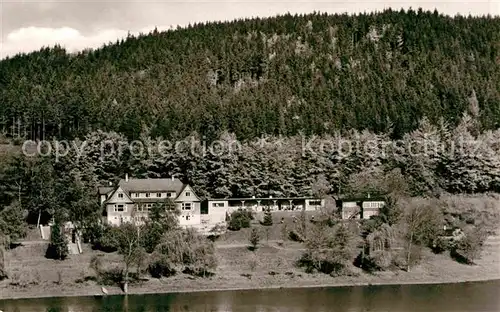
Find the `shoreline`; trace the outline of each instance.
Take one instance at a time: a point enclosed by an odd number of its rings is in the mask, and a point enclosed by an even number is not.
[[[128,295],[167,295],[197,293],[239,291],[260,291],[282,289],[336,288],[347,287],[423,285],[435,285],[486,282],[500,282],[500,236],[491,236],[485,244],[480,256],[473,265],[462,264],[453,260],[446,254],[435,254],[428,250],[423,251],[421,263],[413,267],[410,272],[400,270],[369,273],[364,272],[360,269],[354,267],[351,275],[334,277],[320,273],[305,273],[302,269],[295,266],[293,261],[301,255],[301,244],[290,242],[284,246],[275,246],[271,240],[254,252],[249,252],[242,242],[244,233],[238,233],[243,237],[237,237],[217,243],[216,250],[218,265],[215,275],[207,278],[195,277],[180,273],[171,277],[158,279],[149,278],[137,283],[129,284]],[[121,258],[117,253],[105,254],[87,248],[84,254],[73,256],[64,261],[50,260],[43,257],[46,245],[29,244],[11,251],[8,258],[12,269],[12,280],[0,281],[0,301],[53,298],[125,296],[120,287],[98,285],[95,281],[77,282],[90,274],[88,268],[92,255],[103,254],[110,268],[121,267]],[[106,288],[107,295],[102,292],[102,287]],[[251,266],[255,261],[258,266]]]
[[[50,288],[45,288],[46,285],[40,285],[23,288],[19,288],[11,289],[11,293],[7,297],[0,294],[0,301],[38,299],[80,297],[93,297],[151,295],[185,294],[198,293],[224,292],[243,291],[259,291],[283,289],[337,288],[352,287],[391,286],[430,285],[443,285],[473,283],[490,282],[500,282],[500,273],[499,275],[487,277],[486,276],[465,278],[454,278],[444,279],[440,278],[430,279],[418,279],[412,280],[405,276],[400,280],[395,279],[387,280],[378,276],[371,276],[375,279],[371,281],[334,281],[328,282],[323,279],[335,279],[332,277],[325,277],[315,281],[313,279],[301,281],[297,279],[295,283],[286,282],[282,284],[268,285],[246,285],[240,282],[240,286],[218,287],[186,287],[187,285],[170,289],[160,289],[152,288],[151,281],[147,282],[139,286],[130,285],[128,294],[123,293],[120,288],[116,286],[109,287],[103,286],[110,292],[104,295],[101,291],[101,285],[86,285],[83,287],[72,287],[69,285],[57,285],[60,287]],[[188,281],[195,285],[198,279]],[[54,292],[57,288],[61,292]],[[45,289],[47,293],[41,290]],[[1,293],[5,294],[4,290]]]

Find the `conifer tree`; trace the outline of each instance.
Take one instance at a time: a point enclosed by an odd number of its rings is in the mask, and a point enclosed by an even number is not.
[[[264,211],[264,216],[262,224],[266,226],[270,226],[273,225],[273,221],[272,214],[269,209],[266,209],[265,213]]]
[[[46,252],[46,257],[51,259],[62,260],[66,259],[69,253],[67,239],[64,233],[64,228],[58,218],[56,218],[55,223],[51,227],[51,231],[50,242],[48,248]]]

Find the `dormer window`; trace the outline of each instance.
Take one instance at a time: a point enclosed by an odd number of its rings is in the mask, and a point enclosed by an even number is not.
[[[190,192],[186,192],[185,195],[186,196],[191,196],[191,193]]]
[[[172,197],[172,193],[168,192],[167,194],[166,192],[166,197],[170,197],[168,198]]]
[[[157,193],[156,196],[160,198],[161,196],[162,198],[161,194],[162,193]]]
[[[145,194],[146,198],[147,198],[151,197],[151,193],[147,193]]]
[[[123,197],[123,193],[118,193],[118,198],[123,199],[124,195]]]

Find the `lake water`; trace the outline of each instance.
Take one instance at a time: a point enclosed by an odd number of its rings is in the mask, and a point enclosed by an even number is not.
[[[287,289],[209,292],[156,295],[140,295],[97,297],[84,297],[8,300],[0,301],[0,310],[7,312],[96,312],[104,311],[115,312],[119,311],[142,312],[164,311],[175,312],[272,312],[384,312],[392,311],[397,312],[500,312],[500,281],[485,282],[456,284],[426,285],[379,286],[326,288]]]

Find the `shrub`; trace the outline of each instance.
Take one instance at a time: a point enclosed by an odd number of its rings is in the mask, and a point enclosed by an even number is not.
[[[378,250],[373,252],[370,254],[360,254],[356,259],[355,264],[359,267],[368,272],[384,271],[390,268],[393,264],[393,255],[391,251],[387,250]]]
[[[0,268],[0,281],[1,281],[8,278],[8,275],[6,270],[2,268]]]
[[[460,262],[468,264],[473,264],[475,260],[479,257],[486,237],[486,232],[475,229],[473,230],[466,231],[464,235],[457,241],[453,245],[450,253],[453,258]]]
[[[169,235],[164,236],[161,242],[157,247],[152,262],[148,269],[153,276],[168,276],[174,274],[178,270],[182,270],[187,273],[199,276],[207,276],[211,275],[210,271],[214,270],[217,266],[215,254],[215,248],[212,242],[192,229],[184,230],[169,231]]]
[[[333,228],[318,226],[313,227],[307,241],[307,248],[305,252],[298,261],[298,265],[305,267],[307,272],[312,272],[317,271],[329,274],[333,276],[343,274],[349,271],[349,267],[352,263],[357,252],[357,242],[355,237],[348,227],[342,224],[340,224]]]
[[[264,218],[262,222],[262,225],[267,226],[271,226],[273,225],[273,221],[272,214],[270,211],[266,211],[264,215]]]
[[[228,228],[233,231],[237,231],[241,229],[242,228],[248,228],[250,227],[250,223],[253,218],[252,214],[248,211],[241,211],[237,210],[239,211],[234,211],[231,215]]]
[[[63,260],[67,257],[69,253],[67,240],[63,231],[62,225],[58,221],[51,228],[51,233],[50,242],[46,252],[46,257],[52,259]]]
[[[151,275],[151,276],[155,278],[168,277],[176,274],[176,272],[175,265],[166,257],[160,254],[155,254],[154,253],[153,258],[148,267],[148,271]]]
[[[118,227],[114,227],[109,225],[104,227],[102,231],[102,235],[96,239],[93,244],[93,249],[100,250],[106,252],[114,252],[118,250],[119,244],[118,238],[120,235],[120,231]]]
[[[2,243],[0,241],[0,281],[1,281],[8,278],[8,275],[5,266],[4,259],[4,255],[5,251]]]
[[[101,275],[100,282],[102,285],[111,286],[120,285],[123,281],[123,271],[120,267],[116,267],[102,272]]]
[[[189,248],[184,251],[183,262],[185,266],[185,272],[192,275],[205,277],[213,275],[212,271],[216,269],[217,265],[217,260],[215,254],[215,247],[213,243],[193,230],[186,231],[188,244]]]
[[[209,239],[213,242],[219,238],[220,238],[221,235],[225,233],[226,228],[223,224],[219,223],[218,222],[210,231],[210,235],[208,236],[208,240]]]
[[[289,233],[288,238],[293,241],[298,242],[304,242],[305,240],[303,236],[296,230],[294,229],[295,230],[290,230]]]
[[[249,241],[251,245],[252,250],[256,250],[260,241],[260,234],[257,228],[252,228],[251,232],[250,233]]]
[[[407,248],[403,249],[398,252],[394,253],[392,261],[392,265],[393,265],[398,268],[403,270],[407,270],[408,266],[413,266],[417,264],[421,261],[422,257],[422,247],[417,245],[413,245],[411,248],[410,255],[410,260],[408,264],[408,252]]]
[[[437,254],[440,254],[447,250],[450,250],[451,246],[450,241],[451,240],[445,237],[439,237],[435,239],[434,239],[430,247],[433,252]]]

